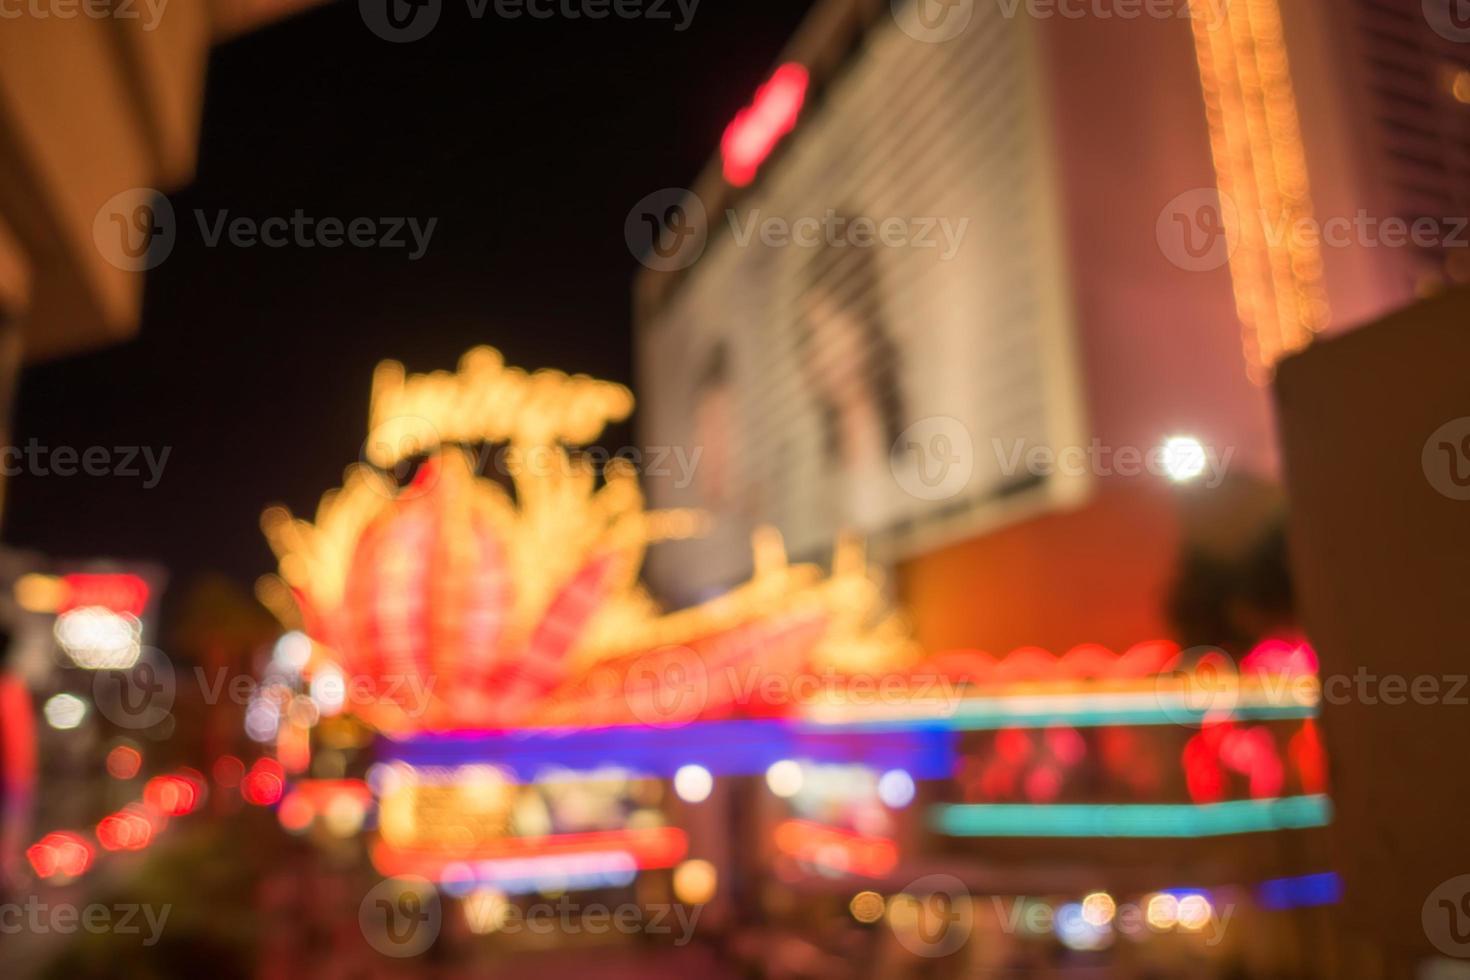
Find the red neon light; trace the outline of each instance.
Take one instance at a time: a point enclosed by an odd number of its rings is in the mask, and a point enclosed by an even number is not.
[[[1281,794],[1286,774],[1272,733],[1264,726],[1244,728],[1225,722],[1206,726],[1187,742],[1182,755],[1187,787],[1193,800],[1198,803],[1220,802],[1227,797],[1227,770],[1247,777],[1249,797],[1255,799],[1275,798]]]
[[[263,758],[257,761],[243,778],[240,785],[241,797],[248,803],[260,806],[269,806],[278,802],[284,793],[285,779],[283,767],[276,760]]]
[[[673,867],[688,853],[688,839],[684,831],[675,826],[568,834],[539,837],[509,837],[475,847],[449,853],[394,847],[380,840],[373,846],[372,859],[374,867],[384,875],[414,874],[437,880],[448,865],[466,861],[484,861],[508,858],[535,858],[618,852],[630,855],[640,870]]]
[[[27,835],[24,822],[35,787],[37,767],[37,745],[34,710],[30,693],[23,681],[16,677],[0,675],[0,799],[6,804],[0,807],[0,856],[17,852]]]
[[[769,80],[757,90],[751,105],[741,110],[725,130],[721,142],[724,176],[730,184],[742,187],[749,184],[781,139],[793,129],[803,106],[809,82],[809,74],[806,68],[797,63],[788,63],[779,67]]]
[[[194,811],[202,801],[204,787],[203,778],[196,773],[159,776],[149,780],[144,789],[144,802],[155,811],[168,816],[184,816]]]
[[[75,573],[63,576],[62,580],[66,587],[64,596],[57,611],[62,612],[81,607],[101,607],[117,612],[140,616],[147,606],[150,590],[146,581],[135,574],[113,574]]]
[[[837,871],[875,878],[883,877],[891,873],[898,861],[898,849],[894,840],[863,835],[804,820],[789,820],[777,825],[773,839],[778,850],[801,861],[820,865]]]
[[[39,842],[27,849],[26,856],[38,877],[49,878],[58,876],[78,877],[91,866],[94,851],[79,835],[71,832],[54,832],[47,835]]]
[[[1315,676],[1319,669],[1318,659],[1314,649],[1304,641],[1275,638],[1262,641],[1240,661],[1241,673],[1289,676]]]
[[[1039,647],[1021,647],[998,659],[980,650],[956,650],[934,655],[912,672],[916,677],[937,674],[959,682],[977,685],[1006,685],[1022,683],[1057,683],[1090,680],[1134,680],[1150,678],[1168,671],[1178,659],[1179,647],[1172,642],[1160,640],[1138,643],[1119,655],[1098,644],[1080,644],[1059,657]]]
[[[97,824],[96,833],[99,843],[108,851],[126,850],[135,851],[143,849],[150,843],[154,832],[153,823],[141,809],[134,804],[105,817]]]

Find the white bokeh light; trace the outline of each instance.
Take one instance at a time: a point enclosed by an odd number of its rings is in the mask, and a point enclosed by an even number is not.
[[[57,730],[71,730],[79,726],[87,714],[87,703],[69,692],[55,695],[46,701],[43,708],[44,715],[49,725]]]
[[[1205,448],[1199,440],[1190,436],[1172,436],[1166,439],[1163,448],[1163,464],[1170,479],[1176,482],[1187,482],[1195,479],[1204,473],[1207,465],[1207,456]]]
[[[800,764],[792,760],[781,760],[771,765],[766,772],[766,781],[770,791],[778,797],[789,798],[798,794],[806,781]]]
[[[915,783],[910,774],[901,768],[885,772],[879,779],[877,788],[879,797],[885,805],[896,810],[907,806],[915,797]]]
[[[690,764],[680,767],[674,775],[673,784],[676,795],[687,803],[699,803],[708,798],[712,791],[714,783],[712,774],[702,766]]]

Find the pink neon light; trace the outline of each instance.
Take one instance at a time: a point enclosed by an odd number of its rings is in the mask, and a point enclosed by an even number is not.
[[[724,177],[733,185],[740,187],[748,185],[781,139],[793,129],[803,106],[809,81],[807,68],[795,63],[781,65],[768,81],[757,90],[751,105],[741,110],[725,130],[721,142]]]
[[[1319,668],[1318,658],[1313,648],[1306,641],[1275,638],[1264,640],[1241,660],[1240,668],[1242,673],[1287,676],[1316,676]]]

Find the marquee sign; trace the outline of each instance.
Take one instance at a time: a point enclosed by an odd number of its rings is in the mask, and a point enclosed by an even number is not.
[[[754,578],[704,605],[665,614],[638,581],[648,544],[699,532],[700,514],[678,510],[646,512],[635,472],[616,460],[599,476],[571,451],[596,439],[608,423],[627,417],[634,403],[626,387],[585,377],[506,367],[498,351],[479,347],[465,355],[456,374],[407,375],[398,362],[384,362],[375,373],[366,460],[348,470],[343,487],[325,495],[311,523],[272,506],[261,523],[316,650],[312,668],[339,670],[363,694],[346,707],[366,722],[390,734],[539,727],[632,724],[666,721],[667,683],[695,672],[707,681],[681,721],[760,710],[737,701],[730,668],[795,673],[805,670],[894,670],[912,662],[914,652],[900,621],[889,613],[856,545],[840,545],[830,577],[813,566],[791,566],[774,531],[758,534]],[[535,453],[538,466],[511,466],[510,489],[476,472],[472,445],[505,442],[513,455]],[[388,467],[417,460],[417,470],[402,486]]]

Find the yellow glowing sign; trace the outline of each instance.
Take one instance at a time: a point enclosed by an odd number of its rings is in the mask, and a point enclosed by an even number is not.
[[[430,779],[405,768],[396,771],[389,787],[385,788],[379,806],[379,827],[384,840],[398,847],[466,849],[504,838],[510,833],[511,813],[519,788],[495,770],[485,767],[472,767]]]
[[[654,541],[697,535],[705,525],[703,515],[688,511],[648,512],[632,465],[614,459],[600,475],[572,455],[568,446],[594,439],[607,423],[629,415],[633,396],[622,386],[552,371],[526,372],[506,367],[498,353],[483,347],[465,355],[458,372],[407,377],[395,361],[380,366],[374,381],[368,462],[350,467],[341,488],[324,495],[312,522],[273,506],[262,515],[263,531],[279,559],[279,575],[257,583],[257,595],[293,629],[305,623],[316,642],[312,671],[329,659],[346,673],[376,670],[383,658],[361,648],[383,639],[362,640],[345,625],[410,591],[426,612],[411,628],[428,638],[423,658],[408,661],[426,678],[476,676],[481,660],[512,662],[553,634],[542,628],[574,583],[595,582],[596,599],[551,665],[560,686],[535,707],[543,723],[567,710],[583,723],[595,668],[663,648],[711,640],[743,626],[819,623],[791,670],[805,666],[874,673],[907,665],[917,654],[904,621],[891,613],[856,541],[840,542],[829,578],[814,566],[789,564],[779,534],[768,529],[757,536],[753,579],[706,603],[666,615],[637,580],[645,550]],[[450,686],[428,694],[427,710],[409,715],[392,699],[369,698],[353,705],[354,714],[380,730],[406,730],[503,718],[493,691]],[[508,442],[510,489],[479,474],[466,443]],[[504,618],[487,649],[467,647],[444,623],[471,614]],[[436,529],[419,552],[359,545],[402,527]],[[389,836],[435,795],[416,792],[384,806]],[[501,593],[472,593],[463,583],[488,568],[510,585]],[[415,479],[402,486],[384,466],[423,456]],[[394,586],[348,592],[349,576]],[[537,455],[543,465],[518,465],[520,455]]]
[[[507,443],[524,446],[591,443],[609,423],[625,420],[634,408],[630,390],[619,384],[553,370],[530,372],[506,366],[500,352],[488,347],[478,347],[463,355],[457,373],[442,372],[408,376],[402,363],[384,360],[374,373],[370,415],[370,436],[365,450],[369,461],[381,467],[390,467],[404,459],[425,454],[444,444]]]

